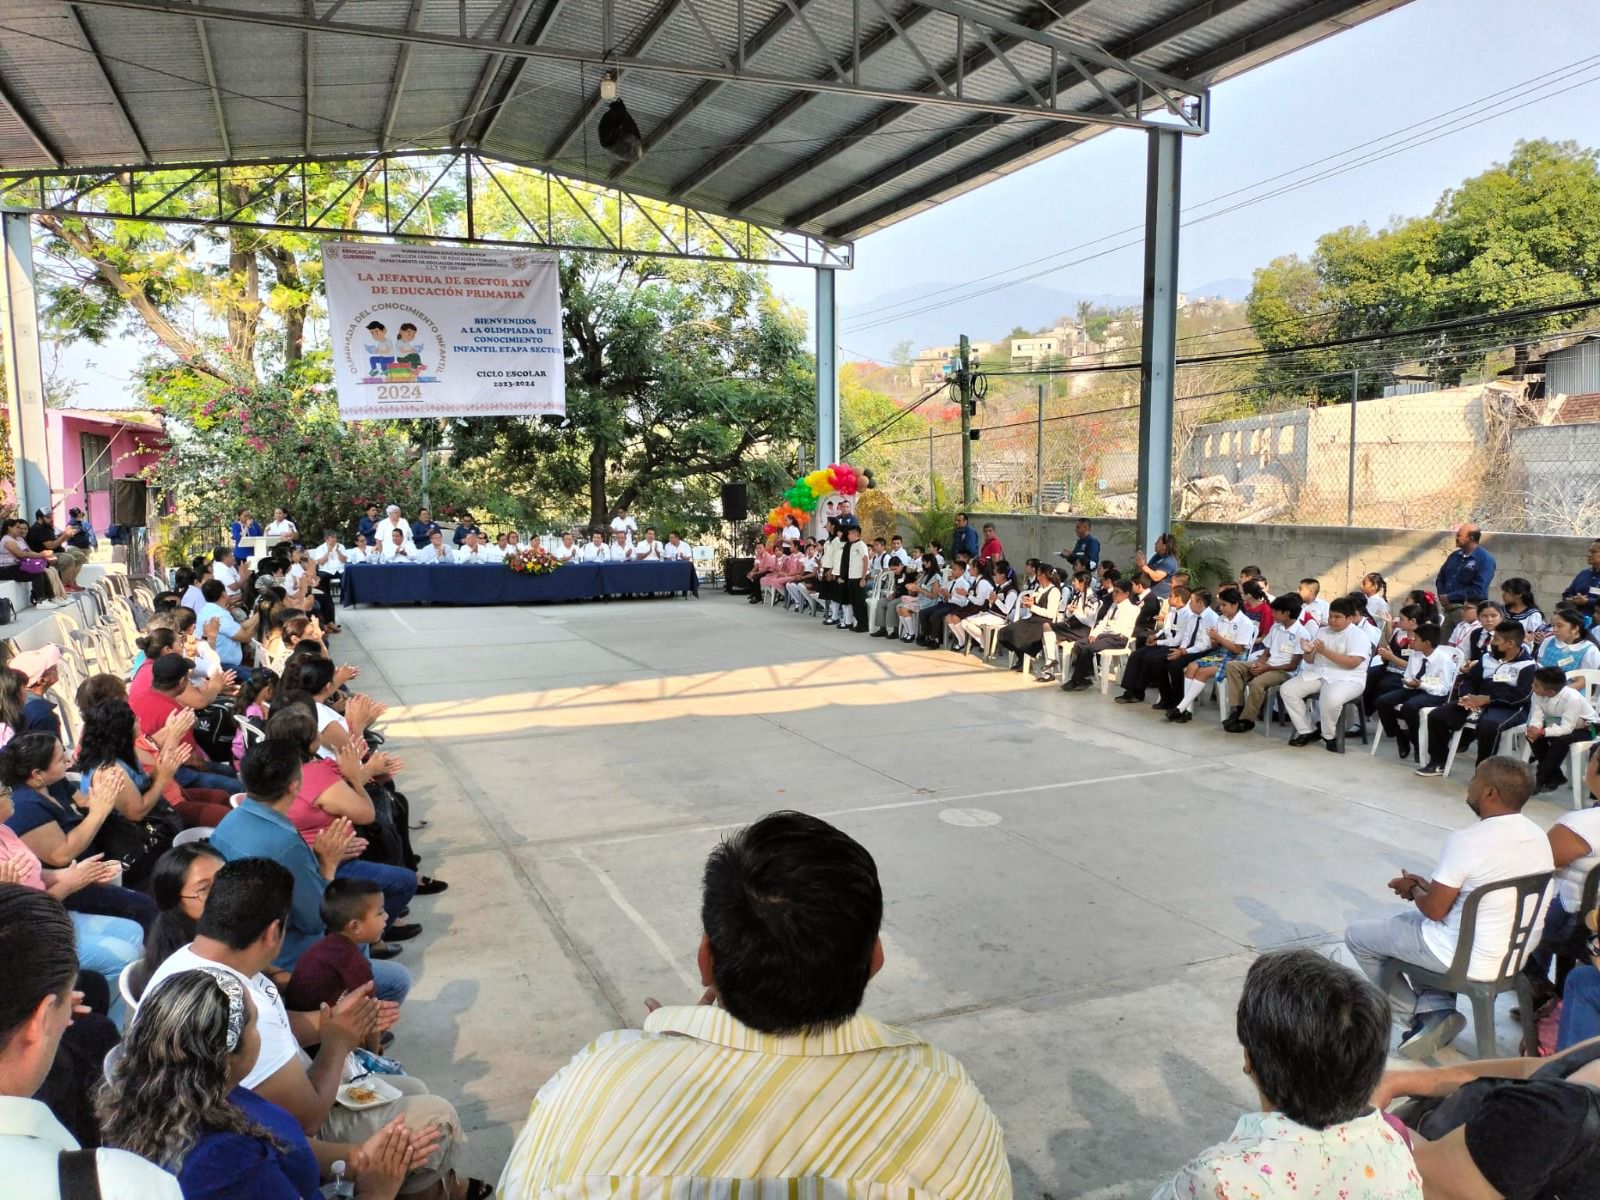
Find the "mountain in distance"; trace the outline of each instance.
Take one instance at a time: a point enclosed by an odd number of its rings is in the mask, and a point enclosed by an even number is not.
[[[1140,295],[1090,294],[1067,291],[1027,282],[969,298],[954,299],[973,288],[969,285],[932,281],[892,290],[861,303],[841,304],[839,340],[842,360],[867,358],[890,362],[895,346],[908,338],[916,348],[953,343],[964,331],[975,341],[1000,341],[1016,327],[1043,330],[1059,317],[1074,315],[1080,301],[1111,308],[1139,305]],[[1230,277],[1183,291],[1190,296],[1220,297],[1237,302],[1248,296],[1251,281]],[[886,322],[862,328],[887,316]]]

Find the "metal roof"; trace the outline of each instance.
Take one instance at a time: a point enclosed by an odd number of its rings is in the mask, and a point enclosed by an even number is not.
[[[175,163],[269,161],[405,150],[476,149],[480,154],[829,240],[853,240],[1116,126],[1180,123],[1204,131],[1208,86],[1397,7],[1407,0],[507,0],[227,0],[5,0],[0,6],[0,174]],[[610,70],[642,131],[645,153],[638,163],[620,163],[598,145],[599,81]]]

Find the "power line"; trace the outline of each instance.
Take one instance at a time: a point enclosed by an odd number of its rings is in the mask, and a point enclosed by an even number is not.
[[[1600,74],[1512,106],[1467,120],[1477,108],[1503,106],[1523,93],[1542,91],[1572,75],[1588,70],[1600,55],[1576,61],[1532,81],[1525,81],[1470,103],[1436,129],[1385,148],[1212,213],[1192,217],[1182,223],[1187,228],[1356,169],[1474,127],[1533,104],[1600,81]],[[1142,244],[1142,237],[941,302],[907,310],[905,306],[1042,263],[1110,240],[1122,235],[1142,231],[1142,225],[1134,225],[1038,258],[881,309],[872,319],[849,327],[858,332],[996,292]],[[1197,207],[1202,208],[1335,159],[1387,142],[1420,126],[1432,124],[1452,115],[1446,112],[1333,154],[1198,203]]]

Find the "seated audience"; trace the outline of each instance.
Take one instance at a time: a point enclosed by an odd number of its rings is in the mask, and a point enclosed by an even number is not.
[[[426,1085],[412,1075],[385,1076],[383,1081],[403,1094],[398,1100],[358,1110],[334,1103],[348,1053],[396,1018],[398,1009],[380,1003],[369,988],[359,988],[316,1014],[290,1011],[266,972],[279,958],[297,888],[288,869],[266,858],[231,861],[215,877],[192,944],[172,953],[150,981],[140,1005],[140,1013],[168,978],[198,969],[220,968],[240,980],[255,1007],[260,1045],[254,1063],[235,1084],[288,1111],[305,1135],[336,1143],[361,1143],[402,1115],[411,1129],[438,1125],[442,1140],[423,1164],[414,1164],[400,1190],[405,1194],[477,1199],[487,1194],[480,1183],[455,1179],[455,1166],[465,1142],[459,1118],[449,1102],[428,1093]],[[317,1045],[315,1058],[307,1058],[302,1045]]]
[[[124,701],[108,700],[84,712],[75,767],[81,774],[79,793],[87,796],[93,780],[104,771],[118,784],[117,811],[134,823],[151,818],[164,819],[175,816],[183,827],[215,827],[229,812],[227,801],[231,788],[199,788],[187,793],[176,783],[180,768],[193,751],[181,739],[170,737],[158,742],[158,755],[149,773],[141,769],[135,743],[138,726],[132,708]],[[167,657],[157,662],[158,670],[170,663],[186,664],[186,660]],[[171,732],[165,729],[158,731],[158,738]]]
[[[1222,728],[1229,733],[1244,733],[1253,729],[1263,710],[1268,692],[1275,687],[1281,687],[1299,668],[1304,656],[1305,641],[1300,623],[1302,600],[1298,595],[1285,594],[1275,597],[1270,604],[1273,624],[1266,632],[1259,647],[1248,652],[1246,656],[1232,659],[1223,667],[1230,700],[1235,702]]]
[[[1552,614],[1549,634],[1538,639],[1538,661],[1540,665],[1554,667],[1568,673],[1578,670],[1600,670],[1600,648],[1587,635],[1583,625],[1583,618],[1576,609],[1561,607]]]
[[[254,613],[241,623],[225,605],[224,583],[213,578],[201,587],[206,603],[198,615],[199,624],[203,630],[214,620],[218,625],[215,646],[219,659],[225,668],[234,672],[241,680],[249,674],[243,665],[243,647],[255,637],[260,621],[260,612]]]
[[[146,998],[100,1099],[106,1143],[132,1151],[175,1172],[186,1200],[317,1200],[324,1163],[342,1162],[341,1177],[354,1183],[356,1196],[394,1200],[411,1167],[423,1164],[437,1150],[442,1134],[436,1129],[409,1130],[400,1116],[359,1145],[339,1145],[309,1138],[291,1113],[244,1086],[262,1050],[262,1022],[270,1017],[256,1003],[246,982],[222,966],[205,966],[167,976]]]
[[[1442,777],[1448,751],[1464,729],[1477,737],[1479,764],[1497,752],[1500,729],[1524,722],[1528,712],[1533,674],[1537,668],[1523,644],[1524,626],[1513,620],[1504,620],[1494,627],[1488,652],[1460,676],[1461,695],[1455,702],[1439,705],[1431,710],[1426,721],[1429,761],[1417,769],[1416,774],[1429,777]]]
[[[1086,690],[1092,687],[1091,675],[1098,653],[1107,650],[1121,650],[1135,637],[1142,607],[1132,596],[1132,584],[1119,579],[1112,587],[1112,602],[1084,639],[1065,643],[1070,660],[1067,666],[1068,677],[1061,687],[1066,691]],[[1036,677],[1041,681],[1053,680],[1056,674],[1052,665],[1047,665],[1045,670]]]
[[[1379,696],[1375,705],[1375,712],[1385,734],[1394,739],[1399,757],[1409,761],[1419,744],[1419,728],[1423,711],[1446,702],[1459,671],[1455,653],[1448,647],[1442,646],[1439,626],[1434,623],[1418,625],[1410,637],[1406,668],[1395,687]]]
[[[1249,968],[1238,1004],[1235,1023],[1244,1058],[1244,1070],[1259,1094],[1260,1110],[1240,1117],[1229,1139],[1201,1153],[1154,1193],[1153,1200],[1221,1200],[1278,1194],[1277,1180],[1294,1195],[1422,1200],[1422,1183],[1406,1142],[1371,1097],[1383,1074],[1389,1041],[1390,1005],[1376,988],[1311,950],[1291,949],[1264,953]]]
[[[249,723],[262,735],[279,682],[279,675],[268,668],[252,672],[251,678],[239,687],[232,699],[231,707],[237,725],[232,745],[232,755],[235,766],[241,762],[248,747],[253,741],[240,718]]]
[[[1340,597],[1329,604],[1328,626],[1304,645],[1304,658],[1299,674],[1285,682],[1279,689],[1279,700],[1296,731],[1288,745],[1305,746],[1318,740],[1319,734],[1327,750],[1338,751],[1339,724],[1345,705],[1360,698],[1366,685],[1367,662],[1371,656],[1371,643],[1354,622],[1356,606],[1350,597]],[[1312,725],[1307,705],[1312,695],[1317,697],[1320,710],[1320,730]]]
[[[1302,612],[1319,626],[1327,624],[1328,602],[1320,599],[1320,581],[1312,577],[1301,579],[1297,590],[1302,602]]]
[[[1596,1105],[1600,1103],[1600,1040],[1590,1040],[1552,1058],[1531,1057],[1462,1062],[1433,1069],[1403,1069],[1386,1072],[1372,1098],[1380,1108],[1400,1097],[1416,1097],[1395,1109],[1393,1114],[1414,1129],[1411,1148],[1425,1194],[1431,1200],[1488,1200],[1502,1196],[1513,1200],[1575,1200],[1593,1196],[1600,1173],[1600,1140],[1595,1137]]]
[[[1500,592],[1507,617],[1524,626],[1526,640],[1531,640],[1533,636],[1545,623],[1544,615],[1535,600],[1531,582],[1525,578],[1513,577],[1502,582]]]
[[[1440,973],[1448,969],[1456,952],[1463,902],[1477,889],[1512,878],[1553,871],[1551,846],[1543,830],[1521,813],[1532,793],[1533,772],[1523,763],[1509,757],[1491,757],[1480,762],[1467,788],[1466,802],[1477,822],[1447,836],[1437,864],[1428,878],[1404,871],[1387,885],[1402,900],[1415,906],[1401,915],[1355,921],[1346,929],[1345,944],[1367,977],[1378,983],[1385,960],[1393,959]],[[1412,985],[1403,973],[1394,986],[1408,1002],[1397,1015],[1410,1022],[1396,1050],[1404,1058],[1427,1058],[1451,1043],[1467,1024],[1452,993]],[[1478,906],[1468,978],[1488,980],[1497,976],[1516,923],[1515,894],[1501,889]]]
[[[884,1025],[859,1011],[869,981],[883,965],[882,895],[873,856],[842,831],[805,814],[781,811],[736,832],[711,852],[704,873],[698,971],[708,991],[701,1004],[662,1008],[649,1001],[644,1030],[604,1034],[541,1088],[501,1177],[498,1194],[506,1200],[522,1200],[581,1192],[587,1180],[626,1179],[646,1194],[880,1196],[918,1194],[956,1199],[1010,1196],[1011,1180],[999,1125],[961,1065],[911,1031]],[[731,1114],[761,1114],[736,1136],[724,1136]]]
[[[1013,619],[1018,606],[1018,591],[1009,563],[1002,557],[994,560],[974,596],[975,604],[969,615],[961,618],[954,627],[953,637],[957,650],[964,648],[969,637],[982,643],[988,629],[1004,626]],[[875,630],[873,636],[880,636]]]
[[[1254,642],[1258,626],[1256,620],[1242,608],[1242,596],[1234,587],[1224,587],[1218,593],[1219,617],[1207,634],[1211,647],[1184,668],[1183,693],[1177,704],[1166,712],[1166,720],[1177,723],[1192,721],[1194,707],[1205,688],[1229,662],[1248,653]]]
[[[1169,667],[1177,666],[1179,672],[1210,643],[1208,634],[1217,617],[1209,605],[1210,593],[1203,590],[1192,591],[1187,584],[1175,584],[1170,592],[1168,608],[1161,629],[1145,638],[1144,644],[1134,649],[1125,664],[1121,680],[1121,692],[1114,698],[1118,704],[1135,704],[1143,701],[1151,684],[1164,686]]]
[[[80,1151],[80,1144],[37,1096],[50,1073],[64,1035],[73,1023],[77,995],[73,990],[79,969],[72,922],[59,903],[39,890],[0,883],[0,1003],[0,1161],[4,1166],[7,1193],[23,1200],[77,1200],[91,1188],[105,1200],[184,1200],[177,1181],[158,1167],[126,1151],[114,1149]],[[92,1173],[76,1194],[58,1190],[63,1166],[69,1172]]]
[[[1060,612],[1061,591],[1053,571],[1047,564],[1037,562],[1030,588],[1019,598],[1021,616],[999,632],[998,645],[1012,653],[1014,660],[1011,670],[1022,672],[1024,656],[1029,655],[1041,656],[1046,634]],[[930,556],[924,556],[925,577]]]
[[[1366,614],[1380,628],[1390,620],[1391,611],[1387,596],[1387,582],[1380,573],[1370,572],[1363,576],[1359,585],[1359,594],[1364,598]]]
[[[192,941],[214,878],[225,862],[223,856],[205,840],[172,847],[160,857],[150,877],[149,890],[158,912],[145,934],[141,956],[129,980],[129,990],[136,1000],[143,994],[147,982],[171,953]]]
[[[302,954],[283,993],[285,1004],[293,1011],[316,1012],[325,1004],[331,1007],[344,995],[375,982],[368,950],[383,941],[386,918],[382,888],[368,879],[335,877],[325,888],[321,908],[326,935]],[[363,1044],[368,1051],[380,1052],[382,1035],[375,1028]]]
[[[55,564],[53,552],[34,550],[27,542],[27,522],[21,518],[11,517],[0,521],[0,579],[29,583],[31,603],[41,606],[66,599],[68,590]]]
[[[26,693],[23,705],[21,731],[41,731],[60,738],[62,730],[60,716],[54,703],[45,693],[58,682],[62,655],[59,647],[52,643],[38,650],[26,651],[13,655],[6,665],[8,669],[23,676],[26,682]]]

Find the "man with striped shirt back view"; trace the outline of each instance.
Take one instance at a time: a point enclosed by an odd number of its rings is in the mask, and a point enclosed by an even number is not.
[[[597,1037],[539,1091],[497,1189],[505,1200],[574,1200],[621,1195],[660,1200],[1009,1200],[1012,1184],[999,1124],[960,1063],[909,1031],[884,1024],[858,1011],[869,979],[882,967],[882,896],[874,861],[864,848],[839,829],[806,814],[779,811],[738,832],[713,850],[705,866],[699,968],[708,991],[698,1006],[653,1007],[642,1030],[618,1030]]]

